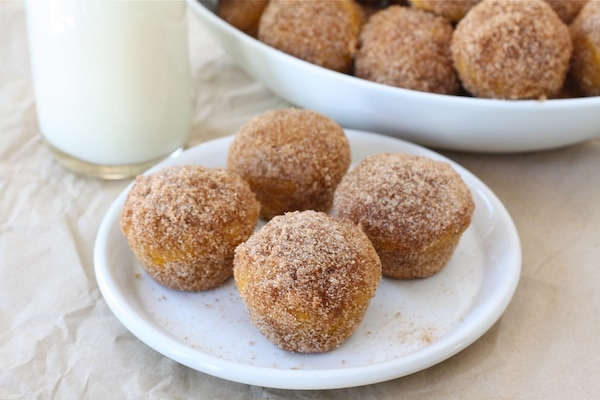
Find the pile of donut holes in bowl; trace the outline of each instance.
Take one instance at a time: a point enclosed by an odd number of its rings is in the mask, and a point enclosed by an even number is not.
[[[335,120],[344,127],[385,134],[437,149],[487,153],[508,153],[537,151],[561,147],[586,141],[600,135],[600,95],[585,94],[578,88],[573,89],[571,74],[566,72],[561,90],[550,89],[545,92],[528,92],[530,98],[516,99],[513,93],[502,99],[483,93],[478,97],[468,92],[458,74],[458,89],[450,94],[437,93],[394,86],[356,76],[356,59],[347,70],[336,70],[331,65],[321,66],[287,53],[259,40],[257,31],[250,28],[244,32],[217,15],[219,0],[188,0],[190,11],[215,42],[219,44],[236,65],[280,97],[295,106],[311,109]],[[493,2],[506,3],[512,0],[477,0],[450,2],[418,0],[402,3],[403,0],[392,0],[390,5],[378,0],[353,1],[361,7],[367,7],[361,29],[377,14],[392,8],[415,9],[439,17],[437,13],[425,8],[437,3],[468,3]],[[575,17],[559,17],[556,11],[554,16],[563,24],[563,37],[575,23]],[[470,10],[457,22],[445,16],[454,35]],[[466,29],[476,25],[477,19],[471,17],[471,24],[464,23]],[[525,3],[552,2],[547,0],[533,0]],[[587,1],[575,0],[562,3],[583,3]],[[565,61],[551,59],[555,65]],[[579,30],[590,29],[590,23]],[[573,18],[569,23],[560,18]],[[574,40],[567,38],[571,48]],[[596,9],[600,9],[600,5],[591,4]],[[587,0],[591,3],[600,3],[596,0]],[[335,0],[340,4],[348,0]],[[570,64],[575,63],[569,55]]]

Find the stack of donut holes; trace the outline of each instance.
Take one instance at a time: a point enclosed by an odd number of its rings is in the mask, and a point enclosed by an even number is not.
[[[381,153],[368,156],[350,170],[351,154],[349,142],[342,127],[331,119],[312,110],[289,108],[268,111],[255,117],[241,127],[229,145],[225,169],[192,165],[167,167],[155,173],[138,177],[128,193],[121,216],[121,227],[129,245],[148,274],[161,284],[174,290],[197,291],[219,287],[232,276],[252,322],[265,337],[284,350],[303,353],[322,353],[338,347],[357,330],[382,278],[403,279],[427,278],[439,272],[449,261],[471,220],[475,205],[470,190],[449,163],[422,156],[399,153]],[[265,224],[257,230],[260,215]]]
[[[441,94],[515,100],[582,97],[600,95],[600,1],[595,0],[339,0],[219,0],[216,13],[227,22],[274,48],[319,66],[390,86]],[[249,12],[249,3],[254,5]]]

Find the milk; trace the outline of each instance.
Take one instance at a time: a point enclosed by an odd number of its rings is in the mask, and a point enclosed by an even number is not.
[[[28,27],[32,72],[40,131],[47,141],[58,150],[85,162],[102,165],[122,165],[142,163],[159,159],[181,148],[189,135],[191,123],[191,88],[187,42],[186,1],[27,0]]]

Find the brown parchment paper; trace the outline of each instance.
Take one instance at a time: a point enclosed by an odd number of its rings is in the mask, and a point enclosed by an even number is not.
[[[523,273],[516,295],[501,319],[478,341],[447,361],[404,378],[364,387],[324,391],[293,391],[268,389],[230,382],[192,370],[162,356],[134,337],[111,313],[99,291],[94,274],[93,247],[98,226],[109,205],[130,181],[105,182],[72,174],[55,163],[38,133],[30,76],[23,5],[21,1],[0,1],[0,399],[182,399],[186,398],[235,399],[600,399],[600,184],[600,139],[562,149],[530,154],[490,155],[443,152],[481,178],[501,199],[513,217],[520,234],[523,248]],[[269,109],[289,106],[237,68],[191,16],[190,21],[190,44],[196,99],[194,127],[189,146],[233,132],[252,117]]]

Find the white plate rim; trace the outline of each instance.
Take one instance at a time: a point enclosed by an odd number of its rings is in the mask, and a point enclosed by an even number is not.
[[[107,258],[110,249],[107,245],[109,237],[118,229],[118,216],[132,183],[126,187],[110,206],[99,227],[94,248],[94,269],[99,288],[108,306],[120,322],[135,336],[147,345],[168,358],[196,370],[227,380],[259,386],[286,389],[315,390],[355,387],[382,382],[412,374],[444,361],[466,348],[478,339],[494,325],[508,306],[518,285],[521,269],[521,246],[517,230],[507,210],[493,192],[480,180],[464,168],[446,157],[417,145],[398,139],[358,130],[346,129],[346,133],[351,143],[360,140],[389,144],[390,151],[401,151],[428,156],[449,162],[494,212],[498,220],[495,229],[500,229],[504,240],[508,243],[502,264],[505,274],[494,284],[493,295],[484,298],[484,305],[477,303],[474,308],[449,335],[419,350],[400,358],[365,366],[334,369],[291,370],[244,365],[210,355],[186,345],[151,325],[128,303],[115,281],[115,277]],[[166,166],[185,163],[202,153],[221,149],[231,141],[233,136],[209,141],[187,150],[179,157],[163,161],[148,171],[150,173]]]

